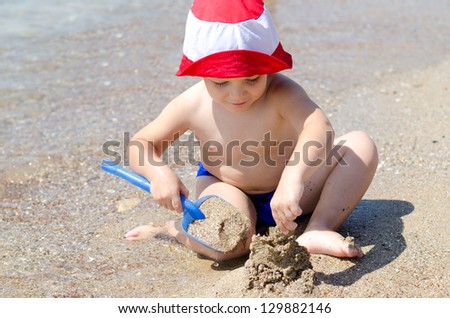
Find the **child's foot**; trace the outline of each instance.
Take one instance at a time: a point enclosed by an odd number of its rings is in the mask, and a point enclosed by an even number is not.
[[[156,226],[151,223],[147,225],[141,225],[131,230],[124,235],[124,238],[131,241],[136,240],[141,240],[146,239],[151,237],[155,237],[162,234],[166,234],[168,232],[167,227],[167,225],[161,226]]]
[[[307,248],[308,251],[312,254],[323,254],[345,258],[353,258],[355,257],[360,258],[364,256],[364,254],[359,246],[354,243],[353,240],[344,239],[339,233],[333,231],[325,230],[326,231],[311,230],[304,233],[296,239],[300,246],[301,245]]]

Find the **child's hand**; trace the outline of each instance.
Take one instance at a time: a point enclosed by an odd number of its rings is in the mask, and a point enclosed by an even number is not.
[[[287,183],[280,183],[271,201],[272,215],[278,227],[283,233],[287,234],[291,231],[295,230],[297,224],[294,220],[302,214],[302,210],[299,205],[300,199],[302,197],[304,188],[303,184],[299,184],[297,181],[294,185]]]
[[[151,183],[151,192],[155,200],[162,206],[168,209],[181,213],[183,209],[180,198],[180,194],[184,195],[187,198],[189,195],[189,191],[179,178],[171,171],[165,171],[161,172],[158,178],[154,178]]]

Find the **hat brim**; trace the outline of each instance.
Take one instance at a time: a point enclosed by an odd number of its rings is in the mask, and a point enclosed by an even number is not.
[[[254,51],[246,50],[233,50],[216,53],[209,55],[194,62],[184,55],[181,61],[177,76],[190,76],[211,77],[222,78],[245,77],[249,77],[257,75],[270,74],[276,73],[286,69],[292,68],[292,58],[290,54],[285,51],[280,43],[272,55]]]

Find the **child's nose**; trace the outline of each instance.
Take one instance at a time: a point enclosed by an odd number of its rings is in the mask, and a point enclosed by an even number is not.
[[[245,96],[246,93],[245,88],[237,86],[234,87],[233,86],[230,92],[230,97],[238,99],[239,98]]]

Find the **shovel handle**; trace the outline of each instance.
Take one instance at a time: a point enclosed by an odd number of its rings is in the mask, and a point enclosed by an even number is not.
[[[112,174],[117,176],[125,180],[147,192],[150,192],[150,182],[145,178],[141,176],[116,164],[112,161],[108,160],[103,160],[101,164],[101,168],[105,171]]]
[[[116,164],[110,160],[103,160],[101,164],[101,168],[105,171],[109,173],[117,176],[125,180],[147,192],[151,192],[150,182],[142,176],[120,166]],[[190,210],[198,210],[198,208],[194,206],[194,204],[185,198],[187,197],[181,194],[180,195],[181,202],[184,209],[188,208]]]

